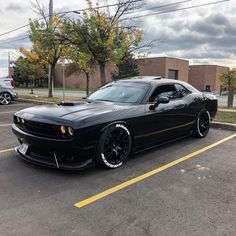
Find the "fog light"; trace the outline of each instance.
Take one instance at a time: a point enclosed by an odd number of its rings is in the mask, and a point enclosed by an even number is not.
[[[60,130],[63,135],[66,133],[66,127],[64,126],[60,126]]]
[[[73,136],[74,132],[73,128],[69,127],[68,128],[68,132],[70,136]]]

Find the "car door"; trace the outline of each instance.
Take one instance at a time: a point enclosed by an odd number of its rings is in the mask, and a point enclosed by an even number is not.
[[[146,128],[145,143],[153,144],[169,140],[180,136],[185,133],[190,122],[185,106],[185,104],[182,98],[179,93],[178,93],[174,84],[166,84],[164,85],[159,85],[155,90],[150,97],[148,104],[146,104],[146,112],[145,120],[146,124],[145,126]],[[150,105],[154,103],[161,97],[167,97],[171,100],[166,104],[159,104],[154,111],[149,109]]]

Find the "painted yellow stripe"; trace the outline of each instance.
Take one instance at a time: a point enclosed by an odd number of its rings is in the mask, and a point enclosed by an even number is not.
[[[0,124],[0,128],[1,127],[11,126],[13,124]]]
[[[86,199],[82,201],[75,203],[74,206],[80,208],[92,203],[107,196],[111,194],[127,187],[136,183],[152,176],[158,173],[176,165],[189,159],[204,152],[217,146],[227,141],[236,137],[236,134],[232,134],[234,135],[229,136],[210,145],[191,153],[178,159],[160,167],[144,174],[136,177],[118,185],[100,193]]]
[[[15,150],[15,148],[9,148],[11,149],[0,150],[0,153],[4,153],[9,152]]]

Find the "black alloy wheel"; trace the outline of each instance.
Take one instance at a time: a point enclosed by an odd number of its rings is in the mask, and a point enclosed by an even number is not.
[[[208,111],[204,109],[205,110],[203,110],[199,113],[197,121],[194,128],[194,133],[193,131],[194,136],[199,138],[203,138],[208,134],[210,126],[210,115]]]
[[[116,124],[107,128],[101,136],[98,147],[98,164],[103,167],[110,168],[112,169],[120,167],[128,157],[130,153],[131,149],[132,143],[131,135],[127,127],[121,124]]]

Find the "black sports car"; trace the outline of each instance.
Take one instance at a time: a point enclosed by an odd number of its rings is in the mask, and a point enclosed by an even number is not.
[[[25,160],[37,164],[56,168],[67,169],[80,169],[96,163],[101,166],[109,168],[116,168],[121,166],[131,153],[135,153],[191,134],[197,137],[202,138],[206,136],[209,130],[210,122],[217,112],[217,100],[214,95],[201,93],[190,85],[184,82],[152,76],[136,77],[112,82],[96,91],[82,101],[71,102],[33,107],[19,111],[14,116],[14,123],[12,126],[13,131],[19,140],[20,144],[16,149],[17,153]]]

